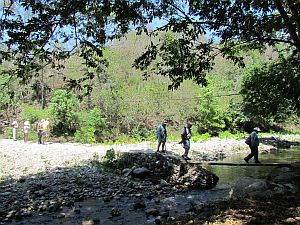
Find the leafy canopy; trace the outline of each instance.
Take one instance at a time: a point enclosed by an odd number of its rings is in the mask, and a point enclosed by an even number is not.
[[[174,37],[167,36],[158,43],[152,43],[134,63],[135,67],[144,70],[146,77],[155,73],[169,77],[172,82],[169,88],[177,88],[184,79],[193,79],[197,84],[207,85],[205,74],[212,68],[215,57],[221,55],[243,66],[243,59],[239,51],[245,49],[263,49],[267,45],[274,45],[278,43],[283,43],[289,46],[296,54],[300,55],[300,2],[296,0],[221,0],[190,0],[87,0],[12,0],[6,1],[0,23],[0,37],[2,41],[0,53],[1,60],[11,61],[15,66],[4,73],[19,77],[25,83],[34,75],[33,71],[39,71],[45,63],[60,69],[64,59],[75,53],[79,54],[85,61],[85,66],[98,69],[107,65],[102,58],[102,52],[105,46],[111,39],[119,37],[135,28],[139,34],[143,31],[150,35],[154,35],[162,31],[173,31]],[[70,81],[69,88],[81,88],[80,83],[95,77],[94,70],[89,70],[82,79]],[[163,20],[150,32],[146,26],[157,18]],[[89,91],[88,85],[84,87]],[[207,38],[203,39],[204,34]]]
[[[241,94],[244,96],[243,111],[255,121],[259,121],[262,123],[266,120],[273,120],[277,122],[282,122],[289,116],[295,113],[300,114],[300,100],[299,96],[300,92],[300,67],[296,68],[295,66],[299,61],[299,57],[293,56],[288,56],[280,55],[277,60],[270,62],[263,62],[260,64],[255,64],[253,65],[245,71],[245,80],[242,87]]]

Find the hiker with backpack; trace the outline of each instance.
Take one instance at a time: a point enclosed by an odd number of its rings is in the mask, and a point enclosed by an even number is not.
[[[158,140],[157,151],[158,153],[161,145],[163,154],[166,150],[166,143],[167,133],[166,126],[167,122],[165,121],[157,127],[155,136]]]
[[[183,155],[182,154],[182,158],[186,160],[190,160],[190,157],[189,159],[188,155],[190,148],[190,139],[192,135],[191,130],[192,124],[188,123],[186,124],[185,124],[181,131],[181,141],[179,143],[180,145],[181,143],[185,151]]]
[[[244,158],[244,161],[247,163],[249,163],[249,161],[253,156],[256,164],[261,162],[258,160],[258,153],[259,139],[257,133],[257,132],[261,131],[259,127],[255,127],[251,133],[247,138],[245,142],[245,143],[249,145],[251,152],[248,156]]]

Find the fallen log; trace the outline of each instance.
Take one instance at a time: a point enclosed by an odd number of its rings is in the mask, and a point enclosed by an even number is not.
[[[194,164],[212,165],[217,166],[270,166],[283,167],[287,167],[291,166],[291,163],[239,163],[221,162],[195,162],[191,161],[187,163]]]

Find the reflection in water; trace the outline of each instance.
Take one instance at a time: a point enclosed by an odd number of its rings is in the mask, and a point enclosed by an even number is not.
[[[229,183],[238,178],[243,177],[263,178],[267,176],[271,172],[274,167],[272,166],[232,166],[206,165],[205,168],[214,173],[220,178],[218,185]],[[259,160],[263,163],[292,163],[300,160],[300,146],[294,146],[289,149],[284,149],[274,152],[266,154],[259,154]],[[248,154],[243,155],[239,154],[222,160],[219,162],[224,162],[239,163],[244,162],[243,158]],[[254,159],[250,159],[249,163],[254,163]]]

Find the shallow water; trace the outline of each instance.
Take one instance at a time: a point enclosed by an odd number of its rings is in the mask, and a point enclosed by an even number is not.
[[[265,178],[271,171],[276,166],[236,166],[206,165],[205,168],[214,173],[220,178],[218,185],[229,183],[238,178],[242,177]],[[269,153],[259,153],[259,160],[263,163],[292,163],[300,160],[300,146],[293,146],[288,149],[282,149]],[[219,162],[242,163],[244,162],[243,158],[248,154],[238,154],[233,156],[232,156],[219,161]],[[248,163],[254,163],[253,157]],[[249,152],[250,154],[250,149]]]

